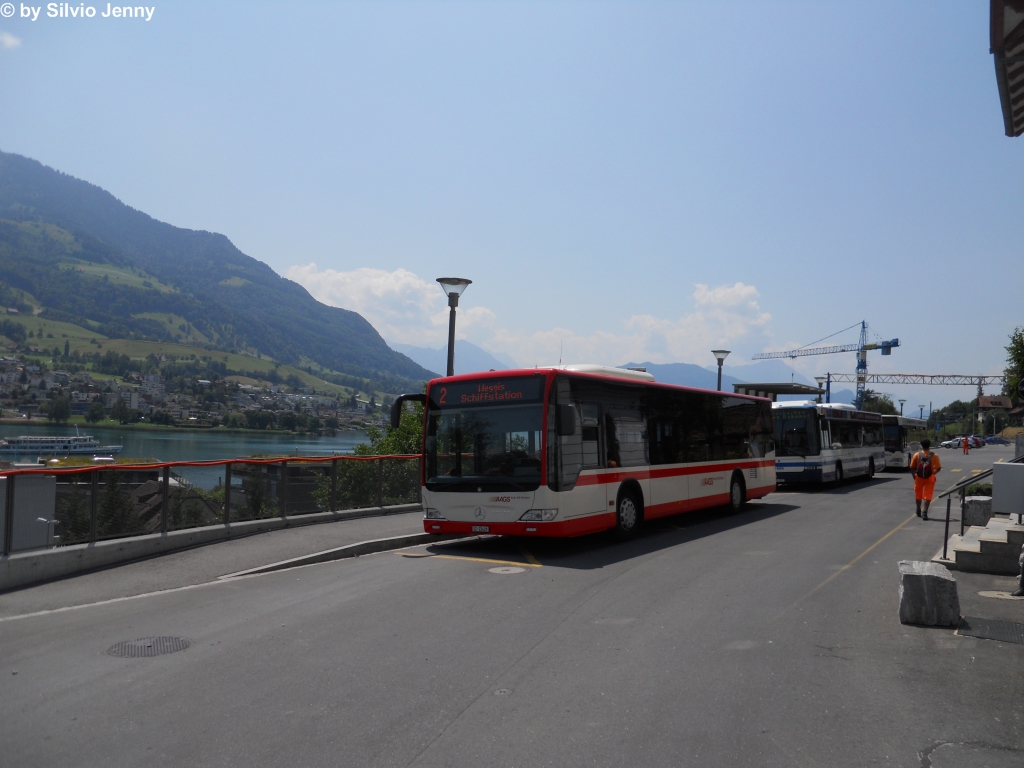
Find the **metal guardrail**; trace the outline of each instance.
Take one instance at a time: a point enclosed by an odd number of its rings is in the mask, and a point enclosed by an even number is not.
[[[13,552],[156,533],[240,521],[415,502],[419,500],[421,454],[402,455],[241,458],[208,461],[119,464],[58,468],[43,467],[0,470],[0,482],[4,486],[0,552],[6,556]],[[192,485],[174,470],[186,467],[201,468],[224,467],[216,487],[208,490]]]
[[[942,559],[947,560],[948,535],[951,512],[951,501],[953,493],[960,493],[960,536],[964,536],[965,528],[964,514],[965,510],[966,487],[988,477],[993,474],[993,469],[989,469],[958,482],[937,497],[947,499]],[[1015,457],[1006,463],[1024,463],[1024,454]],[[1022,522],[1019,515],[1018,523]]]

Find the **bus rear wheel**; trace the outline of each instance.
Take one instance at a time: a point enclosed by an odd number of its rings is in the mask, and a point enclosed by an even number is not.
[[[615,531],[616,536],[620,539],[627,539],[633,536],[639,528],[642,514],[640,504],[636,499],[633,491],[628,490],[620,492],[618,500]]]
[[[739,512],[742,508],[746,500],[745,491],[745,487],[742,479],[738,474],[734,473],[730,482],[729,499],[728,505],[730,512],[735,513]]]

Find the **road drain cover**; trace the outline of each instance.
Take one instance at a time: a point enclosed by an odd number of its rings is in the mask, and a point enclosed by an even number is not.
[[[523,573],[527,570],[521,567],[509,566],[500,566],[498,567],[490,568],[488,572],[501,575],[506,575]]]
[[[136,658],[141,657],[152,657],[184,650],[191,645],[191,641],[181,637],[149,637],[119,642],[107,649],[106,653],[111,656]]]
[[[1024,625],[1008,621],[978,618],[964,616],[961,621],[958,631],[960,635],[1024,645]]]

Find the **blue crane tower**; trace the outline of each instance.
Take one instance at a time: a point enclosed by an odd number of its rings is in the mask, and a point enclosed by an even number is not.
[[[865,396],[867,369],[867,352],[871,350],[880,350],[882,355],[890,355],[893,347],[899,347],[899,339],[885,340],[874,342],[868,342],[868,327],[865,321],[861,321],[860,341],[856,344],[850,344],[820,347],[812,347],[806,346],[787,351],[754,354],[751,359],[755,360],[766,359],[788,358],[792,359],[801,356],[853,352],[857,352],[855,407],[860,408],[863,404]],[[857,326],[855,325],[831,335],[836,335]]]

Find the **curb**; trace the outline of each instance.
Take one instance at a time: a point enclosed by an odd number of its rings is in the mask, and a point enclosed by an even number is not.
[[[220,576],[218,580],[224,580],[265,573],[297,567],[327,562],[436,542],[464,538],[465,534],[440,534],[418,533],[413,534],[359,542],[290,559]]]

